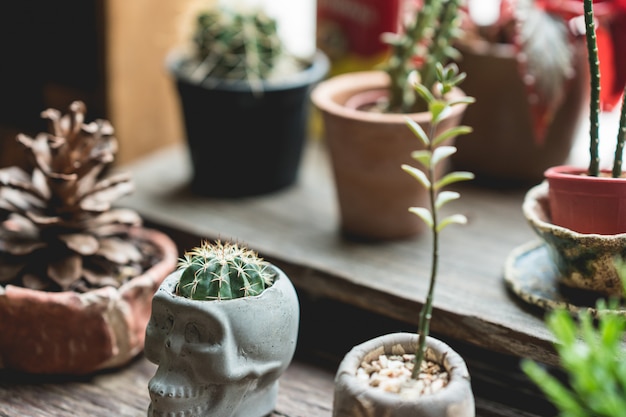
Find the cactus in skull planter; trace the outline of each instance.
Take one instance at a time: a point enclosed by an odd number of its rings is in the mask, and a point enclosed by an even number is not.
[[[269,267],[269,263],[258,257],[257,253],[239,245],[217,241],[216,243],[203,242],[201,246],[197,247],[186,253],[179,263],[179,268],[182,272],[176,291],[177,295],[196,300],[224,300],[259,295],[263,290],[272,285],[275,274]]]

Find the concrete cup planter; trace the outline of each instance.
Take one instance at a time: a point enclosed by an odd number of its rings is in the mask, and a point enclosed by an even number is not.
[[[417,335],[409,333],[395,333],[372,339],[354,347],[343,359],[336,374],[333,410],[333,417],[475,417],[474,397],[472,392],[469,373],[466,365],[461,356],[444,343],[431,337],[427,338],[427,353],[426,358],[442,365],[448,371],[450,378],[448,385],[437,392],[410,399],[401,398],[398,394],[386,392],[357,378],[357,370],[363,361],[370,361],[382,354],[394,354],[413,353],[417,346]]]
[[[176,295],[176,289],[182,272],[178,271],[168,276],[154,296],[152,316],[146,331],[146,357],[159,366],[149,384],[151,403],[147,416],[173,415],[227,417],[258,417],[268,415],[274,409],[278,390],[278,379],[291,361],[296,347],[299,321],[299,305],[295,290],[288,277],[277,268],[272,266],[276,274],[275,282],[259,295],[227,300],[195,300]]]

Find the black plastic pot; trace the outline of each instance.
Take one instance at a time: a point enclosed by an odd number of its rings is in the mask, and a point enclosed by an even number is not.
[[[193,166],[192,191],[197,194],[215,197],[240,197],[264,194],[282,189],[294,183],[297,178],[302,152],[307,135],[309,108],[309,95],[311,88],[327,74],[330,62],[323,53],[318,52],[311,65],[301,72],[277,81],[263,82],[261,89],[253,90],[247,82],[239,81],[233,82],[206,80],[201,85],[189,79],[180,71],[181,59],[170,55],[168,67],[176,82],[182,108],[189,150]]]

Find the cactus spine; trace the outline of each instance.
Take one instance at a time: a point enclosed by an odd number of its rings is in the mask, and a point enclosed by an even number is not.
[[[256,252],[232,243],[222,243],[218,241],[214,243],[203,242],[201,246],[197,247],[186,253],[179,263],[179,268],[182,272],[176,291],[178,295],[195,300],[224,300],[259,295],[263,290],[272,285],[275,274],[269,267],[268,263],[258,256]]]

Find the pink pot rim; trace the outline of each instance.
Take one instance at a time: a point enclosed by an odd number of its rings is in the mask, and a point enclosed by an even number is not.
[[[588,169],[569,165],[561,165],[548,168],[543,175],[548,179],[577,180],[583,180],[589,182],[602,182],[602,183],[626,180],[626,178],[612,178],[610,175],[611,171],[607,169],[602,169],[601,173],[609,174],[609,176],[600,176],[598,177],[586,175]]]
[[[586,175],[587,169],[583,168],[566,165],[562,165],[549,168],[545,171],[544,176],[550,184],[551,188],[563,192],[592,194],[602,196],[610,196],[619,193],[623,193],[623,190],[626,185],[626,178],[612,178],[610,170],[601,170],[606,176],[592,176]]]

